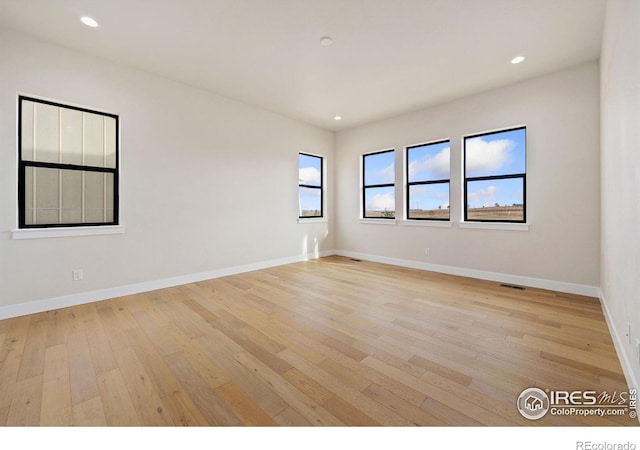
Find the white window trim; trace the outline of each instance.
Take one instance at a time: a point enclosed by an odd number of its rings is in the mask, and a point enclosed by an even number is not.
[[[388,225],[396,225],[397,223],[397,219],[389,219],[367,218],[361,218],[357,221],[362,224],[367,224]]]
[[[516,223],[498,222],[494,223],[490,222],[466,222],[462,221],[459,225],[460,228],[473,229],[503,230],[506,231],[529,231],[530,223]]]
[[[37,239],[46,238],[73,237],[85,236],[108,235],[124,234],[125,230],[124,226],[120,225],[111,225],[107,226],[69,227],[36,228],[18,229],[11,231],[11,236],[13,240]]]
[[[319,223],[328,223],[328,218],[326,217],[310,217],[306,218],[298,218],[297,222],[298,224]]]
[[[405,219],[401,221],[403,225],[421,227],[430,227],[449,228],[453,228],[453,221],[433,220],[409,219]]]

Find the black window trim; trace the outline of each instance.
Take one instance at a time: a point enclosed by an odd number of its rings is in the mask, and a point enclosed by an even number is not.
[[[302,155],[306,156],[320,159],[320,186],[304,184],[299,183],[298,188],[303,187],[305,188],[318,189],[320,190],[320,215],[308,216],[301,216],[302,211],[299,209],[299,219],[309,219],[324,218],[324,156],[316,155],[304,152],[298,152],[298,155]]]
[[[366,153],[362,155],[362,205],[361,203],[362,211],[362,219],[371,219],[396,220],[396,212],[395,210],[393,216],[372,217],[366,215],[366,190],[371,188],[394,187],[394,195],[395,193],[395,187],[396,183],[388,183],[368,185],[365,184],[366,161],[366,157],[374,155],[392,152],[394,153],[394,169],[395,167],[395,148],[385,150],[377,151]]]
[[[77,227],[110,226],[119,225],[119,144],[119,115],[82,107],[52,101],[25,95],[18,95],[18,134],[17,138],[18,146],[18,229],[70,228]],[[23,101],[28,101],[94,114],[115,118],[115,168],[102,167],[50,162],[26,161],[22,159],[22,117]],[[113,221],[105,222],[60,223],[52,224],[26,224],[26,171],[27,167],[49,168],[63,170],[73,170],[87,172],[93,172],[112,173],[114,177],[113,208]]]
[[[463,159],[463,177],[464,181],[463,192],[463,212],[464,222],[475,223],[521,224],[527,224],[527,212],[526,163],[527,153],[526,145],[527,125],[516,126],[493,130],[475,134],[466,135],[462,137]],[[525,173],[520,173],[491,176],[471,177],[466,176],[466,140],[516,130],[525,130]],[[517,220],[478,219],[468,219],[468,183],[475,181],[502,180],[503,179],[515,179],[520,177],[523,181],[523,220]]]
[[[406,172],[405,171],[406,181],[406,194],[405,203],[406,201],[405,214],[406,220],[429,221],[451,222],[451,216],[450,209],[451,201],[451,194],[450,185],[451,179],[431,180],[427,181],[411,182],[409,180],[409,150],[413,148],[417,148],[431,145],[435,145],[447,142],[450,144],[450,139],[444,139],[406,146],[405,150]],[[449,218],[415,218],[410,217],[410,187],[412,186],[434,184],[443,184],[448,182],[449,186]]]

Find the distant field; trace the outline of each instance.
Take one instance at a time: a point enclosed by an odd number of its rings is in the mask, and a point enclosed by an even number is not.
[[[450,215],[450,210],[448,209],[425,210],[419,209],[413,209],[409,211],[409,218],[414,219],[449,219]]]
[[[501,206],[498,207],[470,208],[468,214],[468,220],[494,220],[517,221],[523,220],[524,210],[522,206]],[[409,213],[410,219],[450,219],[450,209],[445,209],[429,210],[413,209]],[[372,218],[391,218],[395,216],[395,211],[367,211],[367,217]]]
[[[523,206],[501,206],[497,207],[472,208],[468,210],[467,220],[497,220],[518,221],[522,221],[524,216],[524,210]]]
[[[394,218],[395,216],[395,211],[366,211],[366,217],[369,218]]]
[[[300,217],[319,217],[317,216],[321,213],[317,210],[303,210]]]

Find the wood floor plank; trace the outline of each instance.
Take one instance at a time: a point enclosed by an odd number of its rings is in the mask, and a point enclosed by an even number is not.
[[[72,400],[72,404],[75,405],[82,403],[99,396],[98,386],[95,372],[87,338],[84,329],[77,329],[73,333],[68,335],[68,342],[67,346],[68,350]]]
[[[45,355],[45,365],[43,379],[42,405],[39,425],[48,426],[68,426],[73,424],[73,419],[71,395],[71,386],[69,370],[69,359],[66,344],[59,344],[47,348]]]
[[[169,414],[164,412],[164,405],[160,397],[156,388],[153,384],[151,378],[146,372],[135,351],[131,348],[125,348],[116,353],[116,358],[124,381],[137,414],[141,420],[143,425],[166,426],[174,425],[174,420]]]
[[[73,405],[73,421],[75,426],[106,426],[107,424],[104,410],[102,405],[102,401],[100,397],[95,397],[80,403]]]
[[[207,382],[181,353],[176,353],[167,358],[168,363],[180,381],[187,394],[192,398],[194,403],[202,415],[206,420],[208,425],[220,425],[237,426],[243,424],[238,418],[216,394],[212,385]],[[216,388],[223,384],[215,384]]]
[[[97,378],[101,401],[104,411],[106,424],[112,426],[140,426],[142,423],[138,416],[126,386],[119,369],[115,369],[100,372]]]
[[[230,382],[216,388],[215,392],[240,419],[244,425],[251,426],[268,426],[276,424],[267,413],[260,408],[235,382]]]
[[[6,422],[6,426],[39,426],[40,420],[42,403],[43,375],[33,377],[19,381],[15,384],[15,391]]]
[[[343,424],[341,421],[327,411],[321,406],[305,395],[298,390],[285,379],[281,377],[275,372],[248,352],[242,352],[235,355],[236,360],[272,389],[275,393],[307,420],[314,425],[334,426]]]

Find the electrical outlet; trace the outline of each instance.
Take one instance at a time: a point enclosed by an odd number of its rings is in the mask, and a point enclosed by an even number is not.
[[[77,269],[72,271],[73,281],[79,281],[83,279],[83,270],[81,269]]]
[[[425,254],[426,256],[430,256],[431,252],[430,253],[430,248],[428,247],[426,248],[425,249]]]

